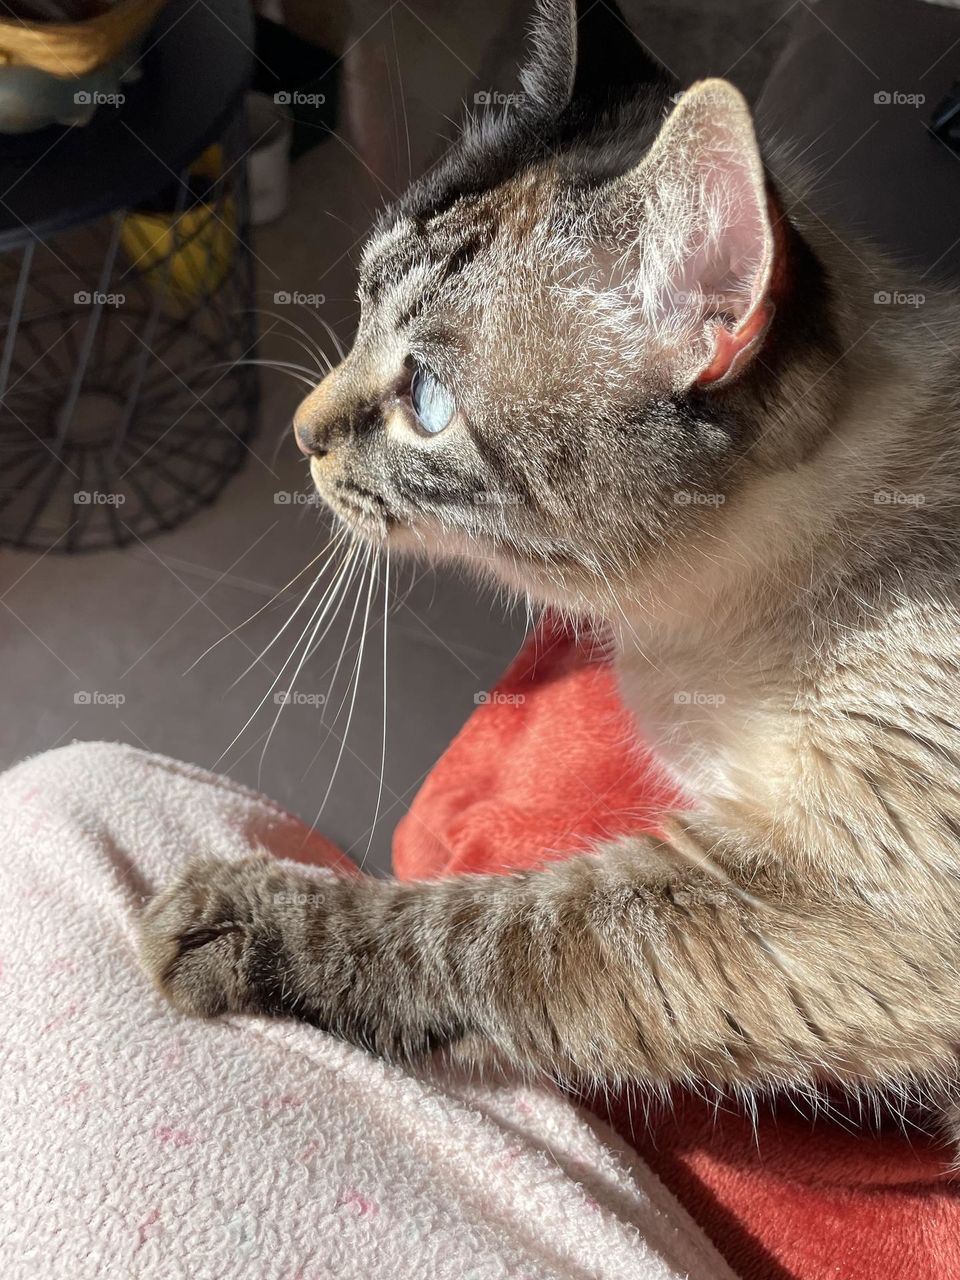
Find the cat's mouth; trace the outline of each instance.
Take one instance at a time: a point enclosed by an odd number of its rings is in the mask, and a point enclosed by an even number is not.
[[[335,514],[354,530],[370,541],[380,542],[386,539],[395,523],[393,518],[387,511],[383,498],[371,490],[346,477],[339,476],[331,478],[323,474],[319,458],[312,458],[310,464],[311,474],[318,494]]]

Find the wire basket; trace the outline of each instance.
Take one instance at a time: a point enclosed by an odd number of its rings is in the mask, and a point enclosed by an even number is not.
[[[213,499],[245,460],[257,424],[258,386],[255,368],[233,364],[251,355],[256,344],[251,257],[248,246],[243,124],[240,118],[151,205],[123,211],[0,256],[0,371],[0,543],[35,550],[81,551],[123,545],[172,528]]]

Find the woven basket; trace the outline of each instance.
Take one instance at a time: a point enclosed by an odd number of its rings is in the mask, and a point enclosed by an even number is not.
[[[0,20],[0,66],[28,66],[62,78],[85,75],[114,60],[149,26],[166,0],[119,0],[110,10],[93,18],[72,23],[31,23],[5,18]]]

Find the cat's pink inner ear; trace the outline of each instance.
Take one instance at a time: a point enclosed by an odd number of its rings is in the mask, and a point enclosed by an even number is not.
[[[654,224],[652,235],[664,237],[669,245],[661,256],[671,277],[665,296],[676,299],[672,322],[685,336],[677,355],[679,380],[686,386],[718,387],[741,373],[760,348],[774,313],[772,291],[776,246],[764,173],[748,107],[738,90],[725,81],[713,80],[694,85],[679,101],[648,156],[646,176],[653,194]],[[669,203],[663,206],[657,194],[665,189],[670,193]]]
[[[703,253],[701,291],[707,300],[703,313],[706,360],[692,381],[699,387],[719,387],[742,372],[761,347],[774,315],[771,283],[777,247],[761,173],[756,186],[751,171],[739,168],[735,159],[725,156],[714,171],[721,188],[715,207],[722,212],[715,225],[716,239]]]

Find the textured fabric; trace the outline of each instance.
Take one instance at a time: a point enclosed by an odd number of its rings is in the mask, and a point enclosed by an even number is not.
[[[512,1085],[481,1086],[412,1078],[300,1023],[238,1018],[203,1023],[178,1016],[152,990],[136,963],[134,929],[138,905],[191,854],[237,857],[259,847],[313,864],[319,877],[341,859],[335,850],[266,800],[195,769],[123,746],[75,745],[34,758],[0,777],[0,1002],[0,1272],[6,1280],[109,1277],[271,1280],[589,1280],[732,1280],[732,1273],[647,1167],[595,1118],[548,1091]]]
[[[616,696],[609,667],[589,634],[575,645],[563,627],[549,619],[532,635],[496,688],[490,692],[423,784],[411,808],[398,825],[393,846],[393,868],[401,879],[427,878],[459,872],[501,871],[539,865],[552,857],[562,857],[611,836],[655,827],[657,814],[678,797],[658,774],[650,757],[636,750],[636,733],[630,717]]]
[[[909,1137],[889,1120],[877,1132],[860,1130],[855,1116],[833,1120],[807,1115],[792,1102],[760,1109],[758,1129],[729,1102],[718,1111],[697,1098],[678,1094],[673,1108],[660,1109],[648,1124],[642,1096],[621,1100],[607,1117],[640,1151],[711,1236],[737,1271],[748,1280],[953,1280],[960,1275],[960,1188],[946,1170],[952,1153],[908,1125]],[[396,834],[393,862],[400,876],[440,876],[457,870],[496,871],[537,865],[550,855],[585,847],[602,835],[655,827],[657,811],[674,799],[649,755],[629,748],[636,734],[620,701],[612,674],[589,642],[580,644],[550,621],[528,643],[489,700],[479,708],[428,778]]]

